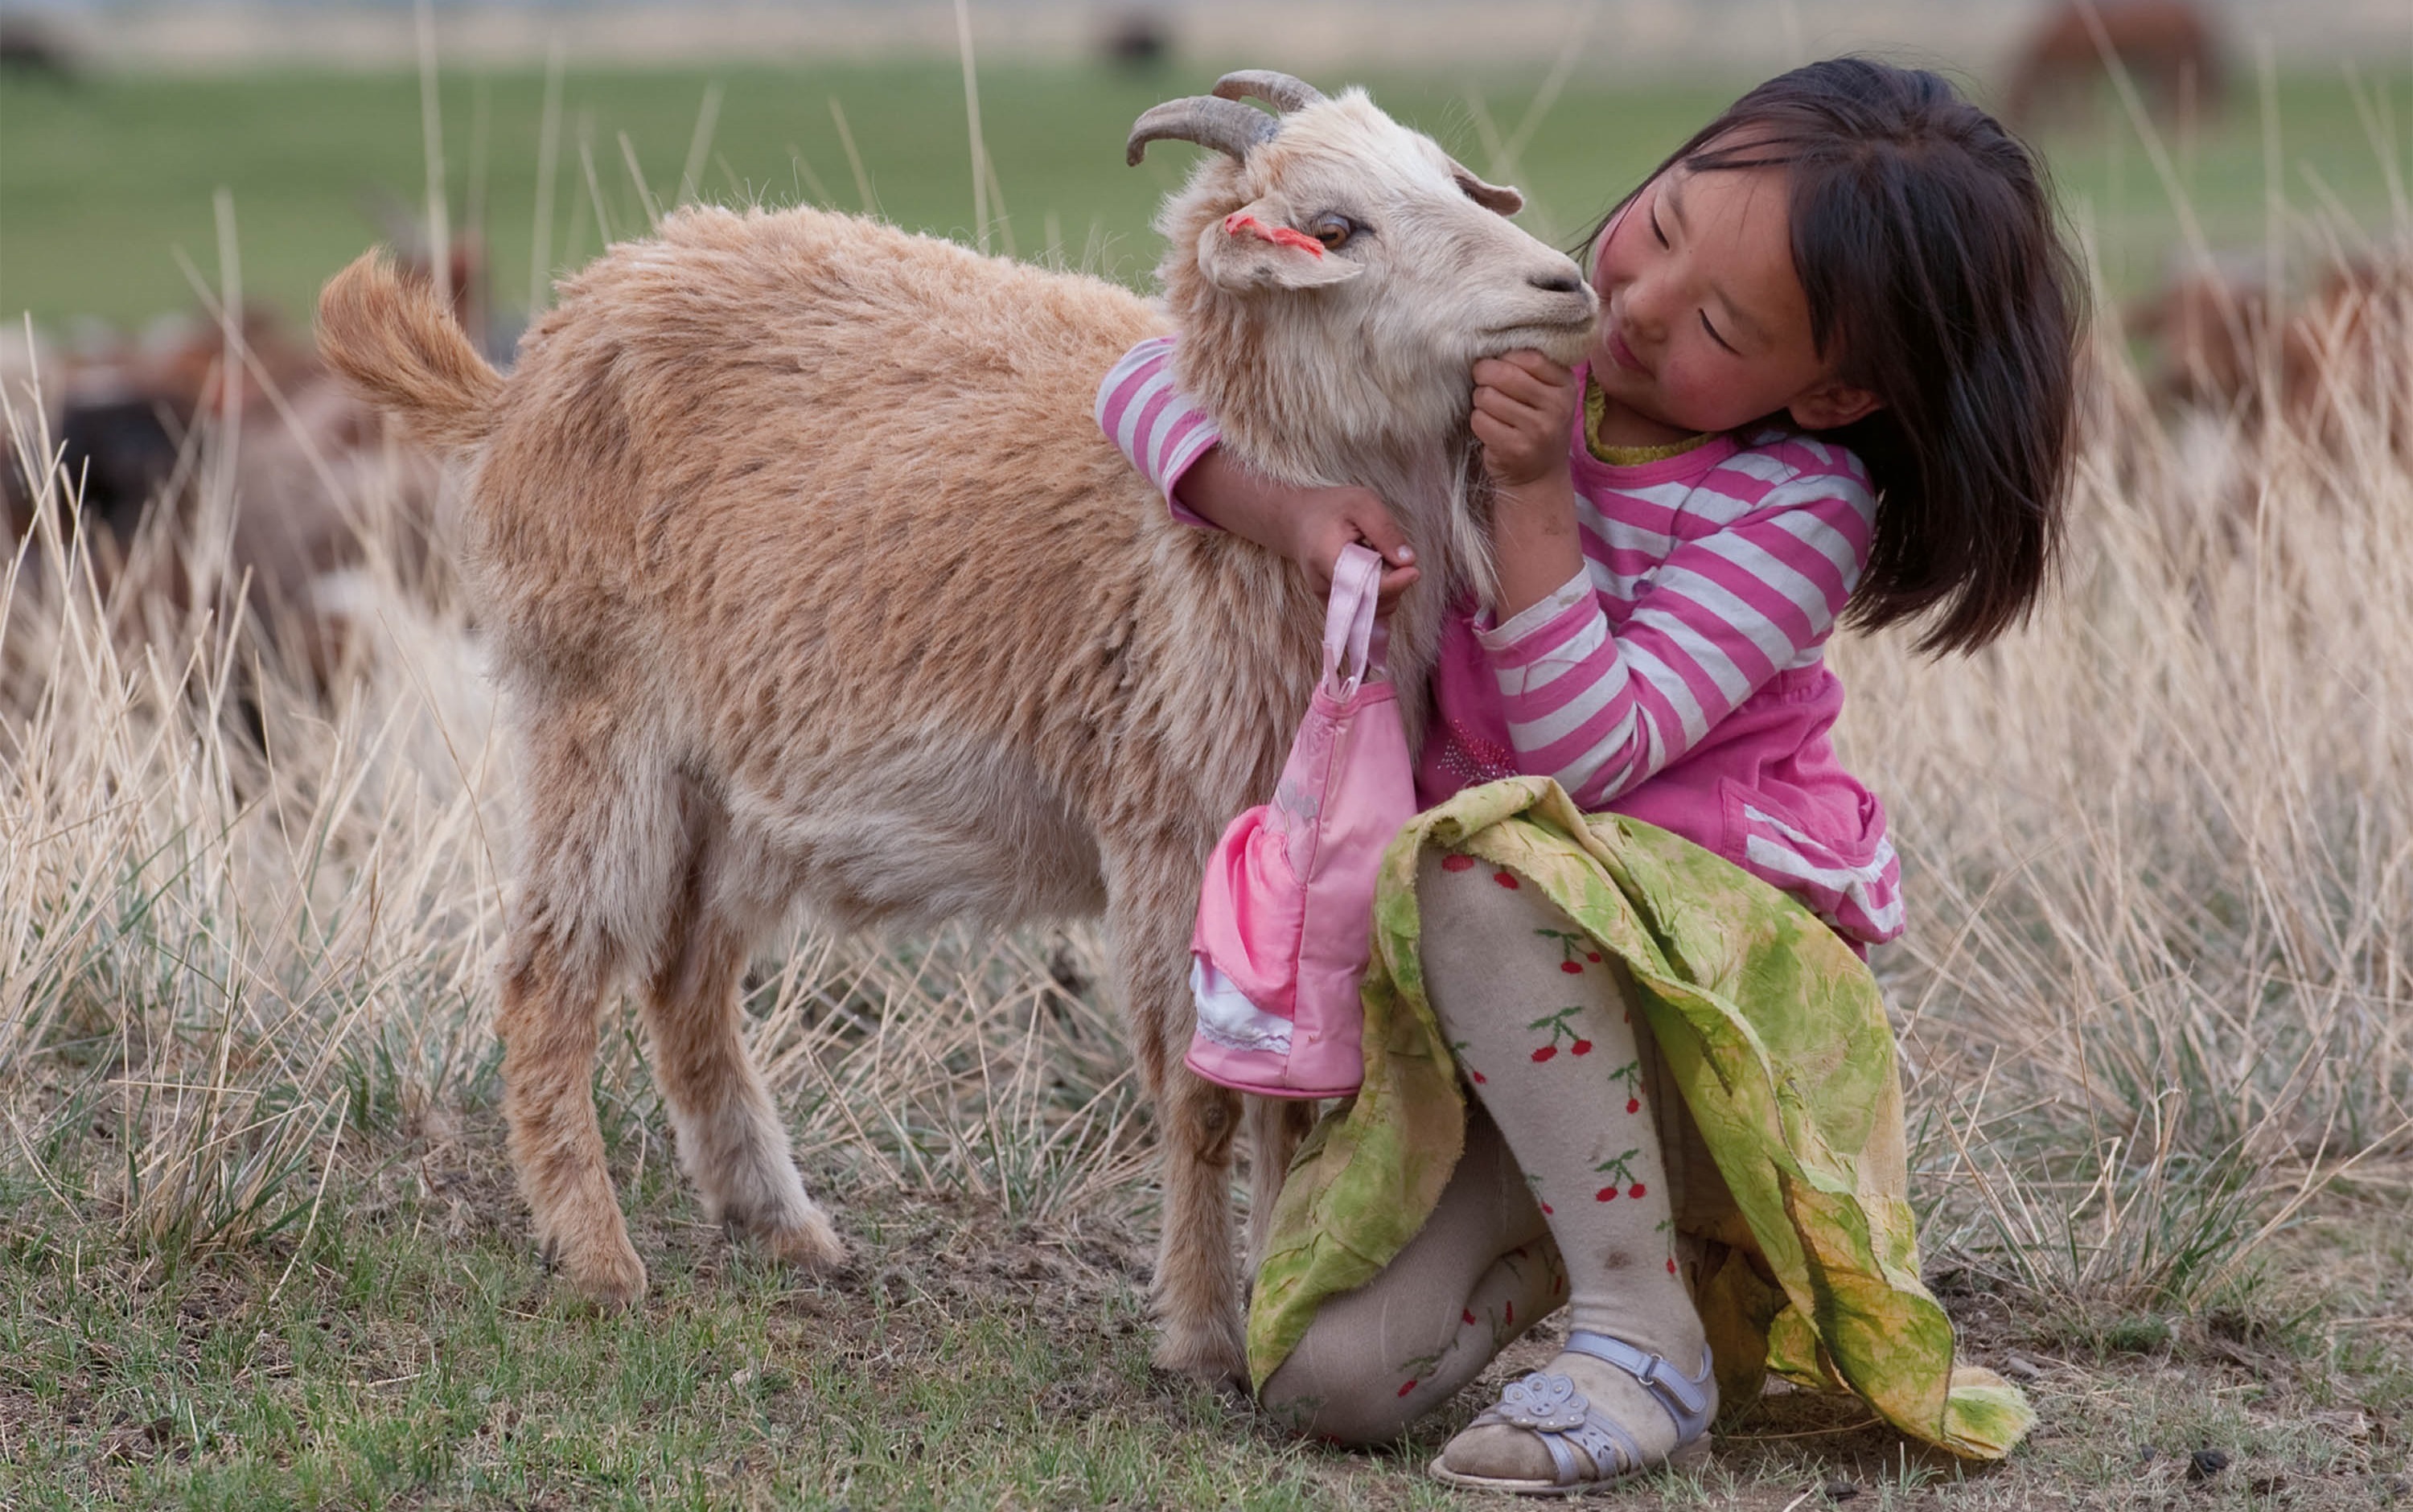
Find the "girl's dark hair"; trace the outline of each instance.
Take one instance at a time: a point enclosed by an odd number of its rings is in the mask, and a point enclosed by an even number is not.
[[[1792,261],[1806,295],[1815,349],[1835,356],[1838,379],[1878,395],[1883,407],[1859,422],[1820,434],[1853,450],[1873,471],[1877,505],[1870,558],[1845,618],[1871,629],[1935,614],[1917,644],[1922,651],[1974,650],[2022,620],[2059,547],[2072,443],[2079,276],[2057,233],[2044,174],[2024,145],[1936,74],[1846,57],[1799,67],[1753,89],[1676,151],[1651,177],[1680,164],[1695,172],[1781,167],[1789,172]],[[1622,202],[1593,228],[1577,260],[1585,260]]]

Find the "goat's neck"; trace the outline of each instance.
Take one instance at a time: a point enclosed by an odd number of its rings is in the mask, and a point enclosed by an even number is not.
[[[1316,334],[1276,330],[1207,301],[1175,314],[1183,323],[1175,373],[1183,392],[1215,417],[1224,444],[1251,467],[1281,482],[1303,486],[1355,485],[1371,489],[1389,505],[1417,555],[1421,578],[1392,615],[1388,663],[1413,741],[1421,735],[1426,710],[1426,688],[1445,612],[1453,601],[1488,596],[1490,576],[1483,496],[1462,395],[1430,383],[1409,394],[1382,392],[1363,375],[1336,366],[1337,348],[1327,342],[1316,353],[1300,350]]]

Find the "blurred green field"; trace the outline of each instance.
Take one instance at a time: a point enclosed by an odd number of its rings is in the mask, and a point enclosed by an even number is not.
[[[12,78],[0,87],[0,313],[56,325],[84,316],[126,324],[192,304],[174,248],[217,278],[214,191],[229,191],[249,294],[299,316],[325,276],[381,233],[369,207],[378,196],[423,204],[425,179],[419,79],[412,73],[268,72],[221,78],[100,77],[74,86]],[[781,204],[819,198],[857,209],[859,185],[830,106],[841,107],[880,210],[905,226],[969,239],[974,213],[960,72],[952,58],[870,65],[568,74],[552,220],[551,265],[576,266],[602,245],[593,200],[620,237],[644,224],[620,141],[624,132],[658,200],[675,199],[708,86],[719,85],[718,108],[696,189],[703,197]],[[1147,75],[1082,65],[984,67],[980,76],[985,135],[1007,213],[999,237],[1027,258],[1058,245],[1068,259],[1132,282],[1144,280],[1157,254],[1148,215],[1189,160],[1186,148],[1162,148],[1138,170],[1122,166],[1120,145],[1131,120],[1160,98],[1205,89],[1219,68],[1191,62]],[[2294,231],[2326,234],[2308,215],[2379,233],[2406,224],[2400,166],[2413,156],[2413,74],[2350,78],[2342,72],[2288,75],[2276,82],[2276,159],[2250,78],[2221,123],[2169,153],[2208,237],[2215,246],[2258,250],[2270,226],[2273,162]],[[1507,166],[1533,200],[1526,222],[1546,238],[1569,238],[1748,81],[1678,80],[1639,88],[1586,82],[1578,69]],[[527,303],[545,78],[540,69],[446,75],[439,94],[453,226],[484,225],[497,308]],[[2179,241],[2180,220],[2136,133],[2112,109],[2044,135],[2072,222],[2095,244],[2116,289],[2150,284]],[[1515,138],[1544,80],[1533,76],[1367,76],[1379,99],[1486,172],[1503,169],[1491,143]],[[590,193],[580,145],[585,144],[600,194]]]

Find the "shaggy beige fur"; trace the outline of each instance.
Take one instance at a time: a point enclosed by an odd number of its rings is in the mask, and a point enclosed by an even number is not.
[[[1268,793],[1313,680],[1322,604],[1299,570],[1241,541],[1177,526],[1090,418],[1095,384],[1132,343],[1177,324],[1183,382],[1215,410],[1237,453],[1292,482],[1364,482],[1395,503],[1428,571],[1399,614],[1392,656],[1403,688],[1421,689],[1446,593],[1482,579],[1471,511],[1467,366],[1479,354],[1537,343],[1572,357],[1595,311],[1571,263],[1474,200],[1513,203],[1355,94],[1298,110],[1243,160],[1210,156],[1164,212],[1166,311],[1100,280],[1006,262],[863,219],[814,211],[686,210],[570,279],[506,378],[481,363],[436,299],[367,255],[329,284],[319,306],[321,346],[351,383],[470,465],[467,549],[524,758],[526,802],[501,1013],[511,1147],[542,1246],[575,1287],[609,1303],[638,1297],[645,1282],[606,1174],[588,1084],[600,1008],[614,982],[633,972],[683,1163],[718,1215],[792,1261],[830,1263],[842,1246],[801,1184],[772,1102],[741,1046],[737,986],[749,952],[800,898],[838,925],[918,927],[964,914],[997,922],[1105,913],[1133,1050],[1164,1127],[1167,1191],[1158,1273],[1162,1365],[1213,1376],[1240,1371],[1240,1306],[1225,1185],[1239,1099],[1186,1073],[1188,942],[1204,856],[1230,816]],[[1266,225],[1304,226],[1335,210],[1364,229],[1325,256],[1223,230],[1242,207]],[[1260,1196],[1279,1179],[1297,1115],[1263,1118]]]

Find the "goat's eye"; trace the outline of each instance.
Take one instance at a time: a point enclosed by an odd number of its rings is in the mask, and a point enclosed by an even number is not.
[[[1308,225],[1307,230],[1327,250],[1338,250],[1361,229],[1347,216],[1335,213],[1327,213],[1314,217]]]

